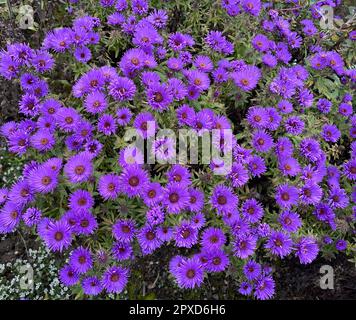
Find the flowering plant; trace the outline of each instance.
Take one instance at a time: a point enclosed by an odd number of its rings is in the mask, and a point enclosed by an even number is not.
[[[175,4],[163,1],[131,0],[103,0],[86,3],[72,0],[71,11],[77,13],[71,26],[57,28],[47,33],[40,48],[35,49],[24,43],[9,44],[0,55],[0,74],[8,80],[18,81],[23,91],[18,111],[25,118],[19,122],[10,121],[1,126],[1,132],[11,152],[27,161],[19,180],[9,188],[0,189],[0,233],[11,233],[21,224],[33,228],[51,251],[60,253],[65,263],[59,274],[63,285],[81,287],[84,295],[120,294],[127,285],[136,257],[150,254],[169,243],[185,252],[171,258],[168,268],[179,288],[192,289],[201,286],[209,274],[233,270],[240,294],[261,299],[272,298],[275,292],[272,269],[275,260],[295,255],[301,264],[311,263],[320,253],[325,255],[355,248],[356,189],[353,184],[356,178],[356,119],[352,105],[352,92],[356,78],[356,69],[352,69],[347,53],[354,48],[355,30],[341,30],[344,48],[333,48],[331,33],[318,30],[321,8],[326,4],[337,9],[341,1],[319,1],[307,7],[298,5],[298,1],[264,2],[257,0],[225,0],[214,4],[217,14],[208,13],[205,25],[187,0],[187,8],[201,25],[198,31],[190,32],[184,22],[175,21]],[[63,69],[68,78],[60,81],[53,76]]]

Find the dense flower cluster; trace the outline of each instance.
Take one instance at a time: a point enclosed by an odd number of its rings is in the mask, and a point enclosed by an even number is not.
[[[353,233],[356,216],[356,142],[356,117],[353,110],[351,91],[356,80],[356,69],[348,69],[340,53],[323,48],[323,35],[318,33],[318,7],[324,2],[337,6],[339,1],[318,1],[292,25],[283,14],[258,0],[222,1],[221,5],[231,17],[246,14],[259,22],[261,32],[251,37],[250,46],[257,59],[255,63],[236,58],[234,43],[219,30],[210,30],[199,46],[190,34],[179,32],[169,33],[166,29],[169,15],[166,10],[151,8],[146,0],[99,0],[99,4],[106,14],[106,22],[90,15],[75,18],[71,27],[58,28],[47,34],[39,50],[22,43],[9,44],[0,55],[0,74],[9,80],[18,79],[23,92],[18,111],[26,118],[19,122],[8,121],[1,128],[1,135],[6,139],[9,150],[17,156],[29,157],[20,178],[10,189],[0,188],[0,233],[11,233],[22,223],[37,230],[39,236],[51,251],[70,252],[68,263],[61,269],[59,277],[66,286],[81,285],[85,295],[121,293],[129,281],[130,269],[136,256],[150,254],[168,242],[179,248],[192,248],[192,256],[173,256],[168,268],[179,287],[190,289],[201,286],[207,274],[225,271],[237,259],[242,262],[239,293],[261,299],[272,298],[275,286],[271,267],[267,266],[258,252],[264,252],[270,260],[295,255],[302,264],[311,263],[324,248],[341,251],[352,245],[338,227],[340,221],[346,221]],[[200,136],[217,129],[220,135],[212,141],[219,152],[232,151],[232,166],[225,176],[216,175],[225,164],[217,156],[207,165],[171,164],[158,168],[144,163],[143,151],[122,142],[125,128],[133,128],[147,141],[159,128],[192,129]],[[58,57],[65,54],[87,67],[73,84],[71,102],[66,104],[52,94],[46,79],[50,76]],[[93,49],[101,43],[101,30],[105,27],[117,30],[131,41],[131,47],[120,56],[116,66],[87,64],[94,60]],[[225,131],[237,128],[236,113],[228,117],[223,104],[217,109],[214,104],[224,100],[226,90],[237,99],[245,99],[246,112],[242,133],[235,129],[230,146]],[[151,147],[158,160],[168,163],[177,155],[174,138],[164,136],[156,139]],[[326,97],[312,84],[321,74],[338,79],[342,94],[334,98]],[[343,162],[337,161],[328,151],[339,143],[346,146]],[[249,97],[263,91],[269,98],[264,105],[256,104]],[[119,143],[117,158],[112,161],[112,144]],[[299,52],[308,49],[309,55],[300,60]],[[129,205],[125,213],[121,207],[122,200]],[[268,179],[268,192],[263,190],[264,179]],[[248,192],[256,185],[259,192]],[[348,41],[356,40],[353,31]]]

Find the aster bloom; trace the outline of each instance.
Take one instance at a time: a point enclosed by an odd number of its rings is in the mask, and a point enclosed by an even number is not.
[[[157,231],[155,226],[148,225],[145,225],[138,231],[137,235],[137,239],[139,244],[141,248],[142,253],[145,255],[150,254],[155,250],[160,247],[163,243],[161,239],[157,237]]]
[[[204,230],[201,237],[201,242],[202,247],[209,249],[216,249],[220,248],[224,245],[226,241],[226,237],[221,229],[211,227]]]
[[[88,211],[79,210],[81,211],[75,211],[73,219],[75,219],[75,225],[72,230],[75,234],[81,235],[90,235],[94,233],[98,226],[98,224],[95,217]]]
[[[148,103],[154,110],[161,111],[166,110],[171,103],[172,103],[173,99],[172,95],[167,85],[158,83],[152,83],[148,88],[146,92],[148,101]]]
[[[136,230],[135,223],[133,220],[129,219],[123,220],[125,219],[121,219],[117,221],[116,221],[112,228],[112,232],[114,237],[117,241],[124,242],[128,242],[132,241],[135,235]]]
[[[117,119],[116,121],[118,125],[122,126],[126,126],[130,121],[132,116],[132,113],[129,108],[125,107],[124,108],[120,108],[116,110]]]
[[[88,94],[85,99],[84,104],[86,111],[92,114],[99,114],[105,111],[106,110],[108,105],[107,102],[105,94],[99,91],[95,91]]]
[[[149,181],[147,172],[137,165],[130,165],[125,168],[123,172],[120,176],[120,182],[122,186],[122,192],[126,194],[130,197],[141,195],[144,189],[148,183]]]
[[[299,163],[297,160],[291,157],[283,158],[282,156],[281,159],[278,165],[279,170],[281,171],[283,175],[285,175],[293,177],[299,174],[301,170]]]
[[[317,257],[319,250],[318,245],[315,239],[311,237],[301,237],[296,244],[296,256],[298,257],[301,264],[308,264],[312,262]]]
[[[235,239],[234,244],[234,255],[240,258],[244,259],[252,255],[254,252],[256,248],[257,244],[257,239],[254,235],[247,233],[242,235],[241,235]]]
[[[119,293],[123,291],[128,281],[129,274],[129,270],[125,268],[117,266],[112,266],[114,267],[109,267],[104,273],[101,280],[102,285],[105,290],[109,293]]]
[[[163,189],[160,184],[161,183],[155,182],[151,182],[153,183],[148,183],[145,187],[142,196],[144,201],[147,206],[153,206],[161,202],[163,195]]]
[[[300,188],[300,199],[302,203],[314,205],[320,202],[322,198],[323,192],[321,188],[316,184],[312,182],[306,182],[306,184]]]
[[[69,260],[69,265],[74,269],[76,273],[80,274],[84,274],[90,270],[93,266],[93,263],[92,256],[89,250],[84,248],[85,247],[78,247],[72,251]]]
[[[207,36],[206,35],[205,41],[210,48],[217,52],[222,54],[227,55],[231,54],[233,51],[233,44],[227,40],[225,36],[219,31],[210,31]]]
[[[320,99],[319,99],[316,105],[319,111],[326,114],[329,113],[332,107],[332,102],[324,98]]]
[[[116,100],[121,102],[124,101],[128,101],[133,99],[136,93],[136,87],[134,83],[131,79],[123,77],[118,77],[112,81],[109,86],[109,94]]]
[[[91,193],[86,190],[83,190],[79,189],[72,193],[69,198],[69,208],[75,210],[88,210],[92,208],[94,204],[94,200],[91,194]]]
[[[143,112],[143,113],[138,114],[135,119],[133,124],[136,129],[141,136],[143,138],[147,138],[152,136],[155,134],[157,127],[156,121],[154,117],[151,113],[147,112]]]
[[[200,212],[204,206],[204,193],[201,191],[197,189],[191,188],[188,189],[189,195],[189,201],[187,205],[188,210],[192,212]]]
[[[241,283],[238,291],[240,294],[245,295],[247,296],[251,294],[253,289],[252,284],[249,284],[251,283],[245,281]]]
[[[31,185],[31,189],[35,192],[38,192],[44,194],[52,192],[55,190],[58,184],[58,173],[48,166],[42,165],[37,168],[32,170],[28,175],[27,180],[30,185]]]
[[[22,212],[21,211],[21,207],[11,202],[7,202],[0,210],[0,234],[3,233],[8,233],[13,232],[20,222]]]
[[[182,261],[177,268],[173,273],[179,286],[182,288],[187,288],[191,289],[197,287],[198,287],[202,284],[204,277],[204,272],[199,260],[195,257],[188,259]]]
[[[183,185],[190,185],[191,183],[191,175],[188,169],[182,165],[176,164],[171,167],[171,168],[166,174],[168,178],[168,181],[171,182],[181,183]]]
[[[141,150],[142,149],[135,146],[128,146],[120,150],[118,162],[121,167],[126,168],[127,166],[134,165],[139,165],[144,164],[144,156]]]
[[[301,134],[304,130],[305,124],[301,119],[300,117],[296,116],[292,116],[292,117],[287,118],[284,125],[287,133],[294,134],[292,135],[297,135]]]
[[[94,276],[90,276],[83,279],[81,283],[83,290],[84,294],[89,295],[97,295],[101,293],[103,289],[100,279]]]
[[[349,198],[345,190],[338,187],[335,187],[331,189],[329,193],[328,200],[329,205],[333,208],[340,208],[342,209],[347,207],[349,203]]]
[[[93,172],[93,165],[90,158],[87,154],[83,153],[81,153],[71,157],[67,162],[64,167],[64,172],[67,177],[71,183],[81,183],[89,180]]]
[[[244,274],[247,279],[251,281],[252,280],[254,280],[260,276],[262,271],[262,268],[260,264],[252,260],[250,260],[244,265],[243,270]]]
[[[32,186],[26,180],[20,179],[19,181],[12,186],[8,194],[8,197],[9,201],[16,205],[21,206],[23,206],[34,200],[34,191]]]
[[[232,189],[226,186],[222,185],[218,185],[214,188],[213,193],[211,199],[211,203],[213,207],[217,210],[219,214],[222,214],[227,213],[234,210],[238,203],[238,197],[234,194]]]
[[[356,158],[354,158],[345,163],[343,167],[343,172],[346,177],[350,180],[352,181],[356,180]]]
[[[42,215],[42,211],[36,208],[30,207],[24,213],[22,217],[23,220],[26,225],[27,226],[31,227],[38,224],[40,222]]]
[[[98,132],[100,132],[107,136],[109,136],[115,134],[117,127],[115,120],[113,116],[109,114],[104,114],[99,118],[98,123]]]
[[[245,201],[242,206],[241,211],[242,215],[251,223],[255,223],[261,220],[263,216],[264,212],[262,205],[255,199],[253,198]]]
[[[276,194],[275,196],[277,204],[283,208],[289,208],[292,206],[297,204],[298,202],[299,193],[297,188],[293,186],[289,186],[288,184],[284,184],[279,186],[276,188]]]
[[[66,265],[60,269],[59,274],[60,281],[66,286],[72,286],[76,285],[79,281],[80,277],[80,275],[76,273],[74,269],[69,265]]]
[[[343,251],[346,250],[347,246],[348,246],[347,241],[346,241],[342,239],[338,240],[337,240],[335,244],[335,248],[339,251]]]
[[[158,225],[163,223],[165,219],[165,214],[161,207],[159,206],[154,206],[149,209],[146,214],[146,218],[148,223],[153,226]]]
[[[255,149],[259,152],[268,152],[274,145],[273,139],[269,133],[262,131],[258,131],[254,133],[252,139],[252,144]]]
[[[266,166],[265,162],[263,158],[259,156],[253,156],[249,159],[248,164],[248,168],[250,172],[250,174],[254,177],[259,177],[266,172],[267,169]]]
[[[232,186],[236,188],[239,187],[241,187],[247,183],[249,179],[248,172],[248,171],[245,167],[245,166],[239,163],[233,163],[231,169],[231,171],[228,175],[232,182]]]
[[[229,259],[225,253],[225,252],[220,249],[216,248],[214,249],[209,249],[206,254],[207,261],[205,265],[204,264],[204,269],[209,272],[221,272],[225,270],[228,266],[230,262]]]
[[[173,233],[173,237],[175,241],[175,243],[178,247],[189,248],[190,248],[198,242],[198,231],[190,222],[186,221],[182,221],[181,224],[175,227]]]
[[[272,277],[268,275],[267,276],[263,276],[259,279],[256,281],[255,288],[254,296],[258,299],[263,300],[269,299],[274,296],[275,290],[275,283]]]
[[[65,132],[72,132],[75,130],[76,126],[80,119],[80,116],[76,110],[72,108],[66,108],[62,107],[55,113],[55,117],[56,121],[58,127]]]
[[[280,224],[281,224],[283,229],[288,232],[296,232],[302,226],[302,222],[300,217],[297,213],[290,211],[284,211],[279,215],[278,220]]]
[[[277,255],[280,257],[283,257],[291,253],[293,244],[293,242],[289,235],[286,234],[282,232],[277,231],[273,231],[264,247],[268,249],[269,249],[272,254]]]
[[[236,86],[237,86],[244,91],[250,91],[254,89],[256,87],[261,76],[261,72],[257,67],[252,65],[245,66],[242,70],[231,74],[231,78],[232,78]]]
[[[338,141],[341,135],[340,131],[338,129],[335,125],[329,125],[327,124],[322,127],[322,132],[321,134],[323,138],[325,141],[334,143]]]
[[[170,183],[166,185],[164,192],[162,202],[166,207],[167,208],[167,212],[175,214],[177,214],[183,210],[184,210],[187,205],[188,205],[190,198],[189,192],[185,186],[179,183],[173,182]]]
[[[57,251],[61,252],[66,249],[71,245],[72,239],[72,235],[70,230],[70,226],[63,220],[57,221],[52,221],[47,224],[47,228],[43,235],[43,239],[47,247],[52,251]]]
[[[113,245],[112,250],[112,254],[114,258],[118,261],[123,261],[129,259],[131,259],[133,254],[133,250],[131,244],[129,243],[119,242],[115,242]]]
[[[6,188],[0,188],[0,205],[6,202],[6,201],[8,197],[9,190]]]

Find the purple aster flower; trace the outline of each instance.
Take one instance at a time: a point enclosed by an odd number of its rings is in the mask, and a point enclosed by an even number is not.
[[[8,198],[9,190],[6,188],[0,188],[0,204],[1,204],[5,203]]]
[[[287,184],[284,184],[277,187],[276,192],[275,198],[278,205],[283,208],[289,208],[294,205],[298,204],[299,193],[297,188],[293,186],[291,186]]]
[[[112,228],[113,235],[116,240],[122,242],[129,242],[133,240],[135,235],[135,223],[133,220],[129,219],[123,220],[125,219],[121,219],[117,221],[116,222]]]
[[[347,249],[348,244],[346,243],[348,242],[342,239],[338,240],[337,240],[335,244],[335,248],[339,251],[343,251]]]
[[[137,165],[130,165],[125,168],[123,172],[120,176],[120,180],[122,187],[122,192],[126,194],[130,197],[138,196],[141,195],[149,180],[147,172]]]
[[[71,183],[80,183],[90,180],[88,179],[92,176],[93,170],[93,165],[89,156],[85,153],[81,153],[71,157],[67,162],[64,167],[64,172],[67,177]]]
[[[173,97],[167,85],[158,83],[152,83],[148,88],[146,93],[147,95],[148,103],[153,109],[158,111],[160,112],[166,110],[173,100]]]
[[[21,179],[12,186],[9,192],[8,197],[9,201],[16,205],[20,206],[24,206],[29,203],[33,201],[35,199],[34,194],[33,186],[26,180]]]
[[[248,168],[250,172],[253,177],[259,177],[266,172],[267,168],[265,162],[263,158],[259,156],[253,156],[249,159],[248,164]]]
[[[92,57],[91,50],[85,46],[80,46],[82,47],[77,47],[74,52],[74,56],[78,62],[87,63]]]
[[[126,260],[131,259],[133,255],[133,251],[132,247],[130,243],[118,242],[113,243],[112,252],[114,258],[119,261],[123,261]]]
[[[130,122],[132,115],[132,113],[129,108],[125,107],[123,108],[121,108],[117,109],[116,113],[117,117],[117,121],[118,125],[122,126],[126,126]]]
[[[247,279],[251,281],[256,279],[260,276],[262,272],[262,268],[260,264],[252,260],[250,260],[244,265],[243,270],[244,274]]]
[[[332,142],[334,143],[338,141],[341,135],[340,131],[339,131],[337,127],[338,126],[325,124],[322,128],[322,132],[321,134],[324,140],[328,142]]]
[[[58,127],[65,132],[71,132],[75,131],[77,125],[80,120],[80,116],[76,110],[72,108],[66,108],[62,107],[56,112],[55,117]]]
[[[52,251],[57,251],[61,252],[66,249],[71,245],[72,240],[72,236],[70,228],[66,221],[60,220],[58,221],[50,221],[47,225],[47,227],[43,235],[43,239],[47,247]]]
[[[87,95],[85,99],[84,104],[86,111],[92,114],[99,114],[103,112],[107,109],[108,106],[105,94],[99,91],[93,91]]]
[[[268,275],[262,277],[256,281],[255,288],[255,292],[254,294],[257,299],[264,300],[269,299],[274,296],[275,290],[275,283],[272,277]]]
[[[241,187],[247,183],[249,179],[248,172],[244,165],[234,162],[231,168],[231,171],[228,175],[232,182],[232,186],[236,188],[239,187]]]
[[[129,270],[125,268],[117,266],[112,266],[107,269],[103,274],[101,282],[104,289],[109,293],[121,293],[124,289],[128,281],[129,274]]]
[[[287,100],[281,100],[278,104],[277,106],[281,113],[285,114],[289,114],[289,113],[293,112],[293,107],[292,103]]]
[[[179,213],[186,208],[190,200],[190,196],[186,186],[179,183],[173,182],[170,183],[166,185],[163,196],[163,204],[167,207],[167,211],[170,213],[178,214]]]
[[[38,131],[31,137],[30,142],[33,148],[34,147],[36,150],[41,151],[47,151],[52,149],[55,144],[55,139],[53,134],[48,130],[43,129]]]
[[[26,225],[26,226],[31,227],[38,224],[40,221],[42,217],[42,211],[36,208],[30,207],[24,213],[22,217],[23,220]]]
[[[113,116],[109,114],[103,114],[98,120],[98,132],[100,132],[108,136],[115,134],[117,127],[115,120]]]
[[[189,196],[190,196],[189,201],[187,205],[188,210],[189,210],[192,212],[200,212],[204,206],[204,193],[198,189],[190,188],[189,190],[188,188]]]
[[[252,40],[252,45],[257,51],[261,52],[265,52],[269,50],[270,48],[270,41],[265,35],[261,34],[257,34]]]
[[[109,94],[116,100],[121,102],[124,101],[132,100],[134,97],[136,93],[136,87],[134,83],[131,79],[123,77],[118,77],[112,81],[109,86]]]
[[[231,188],[220,184],[215,187],[211,198],[211,203],[213,207],[217,210],[219,214],[222,214],[227,213],[234,210],[236,207],[238,203],[238,197],[236,196]]]
[[[89,210],[93,207],[94,203],[94,200],[90,192],[86,190],[82,190],[80,189],[72,193],[69,198],[69,208],[73,210]]]
[[[82,211],[76,211],[75,214],[74,218],[76,221],[76,223],[72,231],[79,235],[81,234],[86,235],[90,235],[94,233],[98,226],[96,219],[89,211],[85,211],[81,210]]]
[[[301,264],[308,264],[312,262],[317,257],[319,250],[318,245],[315,239],[311,237],[302,237],[297,241],[296,246],[296,256],[298,257]]]
[[[204,279],[204,272],[200,262],[197,258],[193,257],[194,258],[184,260],[180,263],[176,270],[172,273],[175,277],[178,284],[181,288],[192,289],[201,285]]]
[[[239,290],[238,290],[240,294],[245,295],[247,296],[251,294],[253,289],[252,284],[251,284],[248,282],[242,282],[240,285]]]
[[[219,31],[210,31],[206,37],[205,40],[206,44],[212,49],[217,52],[225,55],[229,55],[233,53],[234,48],[232,43],[227,40],[225,36]]]
[[[265,243],[265,248],[269,249],[271,253],[280,257],[282,257],[286,256],[291,253],[293,244],[293,242],[289,235],[282,232],[277,231],[273,231],[270,236],[266,244]]]
[[[278,164],[279,171],[280,169],[282,173],[282,174],[286,176],[290,176],[293,177],[299,174],[301,170],[299,163],[297,160],[291,157],[287,157],[285,158],[281,157],[281,159]]]
[[[322,188],[318,185],[312,182],[306,182],[304,186],[301,187],[300,192],[300,201],[303,203],[313,205],[317,204],[321,201],[323,194]]]
[[[241,210],[242,215],[251,223],[255,223],[260,221],[262,219],[264,212],[262,205],[256,200],[256,199],[252,198],[251,199],[247,199],[243,204]]]
[[[297,213],[290,211],[284,211],[279,215],[278,220],[280,224],[281,224],[283,229],[288,232],[296,232],[302,225],[302,221],[300,217]]]
[[[254,16],[258,16],[262,8],[262,5],[260,0],[242,0],[241,3],[242,6],[245,11],[250,14]]]
[[[183,220],[179,225],[174,228],[173,237],[175,241],[176,246],[180,247],[189,248],[190,248],[198,242],[198,229],[194,227],[193,227],[192,223],[185,220]]]
[[[264,131],[256,131],[253,135],[252,140],[252,144],[255,149],[259,152],[268,152],[274,145],[273,139],[271,135],[268,133]]]
[[[209,227],[203,231],[201,238],[201,245],[208,250],[221,248],[225,243],[226,241],[226,237],[224,233],[221,229],[212,227]]]
[[[80,274],[84,274],[90,270],[93,266],[93,262],[91,252],[83,247],[78,247],[72,251],[69,260],[69,265],[74,269],[76,273]]]
[[[144,225],[138,232],[137,235],[137,239],[140,246],[143,254],[145,255],[150,254],[155,250],[160,247],[163,243],[163,242],[157,235],[157,230],[155,226],[148,225]]]
[[[0,210],[0,234],[3,233],[9,233],[13,232],[20,222],[21,216],[21,210],[19,206],[18,205],[11,202],[7,202]]]
[[[207,261],[204,266],[204,269],[209,272],[221,272],[225,270],[229,264],[230,262],[228,257],[225,253],[225,252],[218,248],[213,248],[208,250],[206,254]]]
[[[157,126],[156,121],[153,115],[149,112],[142,112],[144,113],[139,113],[136,117],[133,124],[136,129],[143,139],[144,138],[148,138],[154,135],[157,129]]]
[[[83,279],[81,284],[83,289],[84,294],[94,296],[99,294],[102,292],[103,288],[101,284],[101,282],[98,278],[94,276],[90,276]]]
[[[349,203],[349,199],[347,194],[344,189],[339,188],[337,187],[330,189],[328,200],[329,200],[329,205],[333,208],[339,208],[343,209],[347,207]]]
[[[175,182],[180,183],[183,185],[190,185],[191,183],[190,178],[191,180],[191,175],[188,169],[187,168],[182,166],[183,165],[176,164],[175,166],[174,164],[166,174],[168,179],[168,182]]]
[[[257,237],[251,234],[247,233],[241,235],[235,239],[234,244],[234,255],[242,259],[244,259],[252,255],[256,249],[257,241]]]
[[[341,103],[338,108],[338,110],[339,114],[340,114],[345,117],[349,117],[353,112],[353,109],[351,104],[347,103]]]
[[[332,107],[332,102],[326,99],[322,98],[323,99],[319,99],[317,103],[317,107],[319,111],[325,114],[329,113]]]
[[[156,182],[151,182],[146,185],[143,191],[143,192],[142,196],[144,201],[147,206],[152,206],[156,205],[160,202],[161,202],[163,195],[163,189],[160,183]]]
[[[79,281],[80,275],[75,272],[73,268],[69,265],[66,265],[60,269],[59,274],[60,281],[66,286],[72,286],[76,285]]]
[[[349,180],[354,181],[356,180],[356,158],[350,160],[343,165],[343,172],[344,174]]]
[[[172,239],[173,235],[173,229],[169,227],[165,226],[158,226],[156,230],[157,232],[157,237],[163,241],[169,242]]]
[[[320,159],[322,152],[319,142],[311,138],[304,138],[300,143],[300,151],[303,156],[309,160],[314,162]]]
[[[289,133],[295,135],[299,135],[304,131],[305,123],[301,120],[299,116],[292,116],[285,120],[285,124],[284,125],[287,133]]]
[[[146,217],[147,221],[150,225],[155,226],[163,223],[165,218],[165,214],[161,207],[159,206],[152,206],[146,213]]]
[[[256,87],[261,76],[261,72],[257,67],[252,65],[248,65],[241,70],[237,72],[232,73],[231,76],[236,86],[237,86],[244,91],[250,91],[252,90]]]

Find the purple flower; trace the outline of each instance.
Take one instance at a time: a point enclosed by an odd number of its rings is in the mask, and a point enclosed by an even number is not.
[[[312,262],[317,257],[319,250],[317,243],[315,239],[311,237],[301,237],[296,244],[296,255],[299,259],[301,264],[308,264]]]
[[[242,206],[241,211],[242,215],[251,223],[255,223],[259,222],[262,219],[264,212],[262,205],[255,199],[253,198],[245,201]]]
[[[78,247],[72,251],[69,260],[69,265],[74,269],[76,273],[80,274],[84,274],[90,270],[93,266],[93,263],[92,256],[89,250],[84,248],[85,247]]]
[[[59,274],[60,281],[66,286],[73,286],[79,282],[80,275],[76,273],[74,269],[69,265],[67,265],[60,269]]]
[[[244,259],[252,255],[256,249],[257,243],[257,239],[254,235],[247,233],[248,234],[239,235],[241,236],[237,237],[234,243],[234,255],[242,259]]]
[[[211,227],[204,230],[201,237],[201,246],[208,250],[221,248],[225,243],[226,242],[226,238],[223,231],[220,229]]]
[[[109,136],[115,134],[117,127],[115,120],[113,116],[109,114],[104,114],[99,118],[98,123],[98,132],[100,132],[107,136]]]
[[[278,220],[280,224],[281,224],[283,229],[288,232],[296,232],[302,226],[302,222],[300,217],[297,213],[290,211],[284,211],[279,215]]]
[[[100,195],[106,200],[111,199],[111,200],[116,199],[121,190],[120,179],[118,175],[112,174],[107,174],[109,175],[104,175],[100,177],[98,185],[98,190]]]
[[[67,249],[71,244],[72,240],[72,236],[71,232],[70,227],[65,221],[60,220],[58,221],[50,221],[47,225],[47,227],[43,235],[43,239],[49,249],[53,251],[57,251],[61,252],[63,249]]]
[[[136,87],[134,83],[131,79],[123,77],[118,77],[112,81],[111,82],[109,86],[109,92],[112,97],[116,100],[121,102],[124,101],[128,101],[133,99],[136,93]]]
[[[88,179],[92,176],[93,170],[93,165],[90,158],[87,154],[83,153],[82,153],[75,155],[70,158],[69,159],[64,167],[64,172],[70,182],[75,183],[80,183],[90,180]]]
[[[197,243],[198,239],[198,231],[190,222],[186,221],[182,221],[180,225],[176,226],[174,229],[173,237],[175,241],[175,244],[179,247],[190,248]]]
[[[166,207],[168,212],[171,213],[177,214],[184,210],[188,204],[190,199],[190,196],[186,186],[183,185],[179,183],[174,182],[170,182],[165,188],[163,196],[163,203]]]
[[[36,208],[30,207],[24,213],[22,217],[23,220],[26,225],[26,226],[31,227],[38,224],[40,221],[42,217],[42,211]]]
[[[341,135],[340,131],[339,131],[337,127],[338,126],[325,124],[322,128],[322,132],[321,134],[323,138],[325,141],[334,143],[338,141]]]
[[[219,214],[222,214],[227,213],[233,211],[236,207],[238,203],[238,198],[234,193],[232,189],[228,187],[221,184],[215,187],[211,198],[211,203],[213,207],[217,210]]]
[[[117,266],[112,266],[114,267],[109,267],[104,273],[101,280],[102,285],[105,290],[109,293],[119,293],[123,291],[128,281],[129,274],[129,270],[125,268]]]
[[[155,226],[148,225],[144,225],[138,232],[137,235],[137,239],[140,246],[143,254],[145,255],[150,254],[155,250],[160,247],[163,243],[163,242],[159,237],[158,239],[157,230]]]
[[[244,274],[249,281],[254,280],[260,276],[262,271],[262,268],[260,264],[252,260],[250,260],[244,265],[243,270]]]
[[[237,86],[244,91],[250,91],[254,89],[257,85],[259,80],[261,77],[261,72],[257,67],[252,65],[248,65],[241,70],[237,72],[232,73],[231,76],[236,86]]]
[[[136,230],[135,229],[135,223],[133,220],[129,219],[123,220],[125,219],[121,219],[121,220],[116,221],[112,228],[113,235],[116,240],[122,242],[128,242],[132,241],[135,235]]]
[[[352,181],[356,180],[356,158],[350,160],[343,165],[343,172],[346,177],[350,180]]]
[[[147,184],[148,184],[149,180],[147,172],[137,165],[130,165],[125,168],[123,172],[120,176],[120,182],[122,186],[122,192],[126,194],[130,197],[138,196],[142,195],[143,191]]]
[[[101,293],[103,289],[101,282],[97,277],[93,276],[90,276],[83,279],[81,284],[83,289],[84,294],[89,295],[97,295]]]
[[[300,188],[300,199],[302,203],[313,205],[317,204],[321,201],[323,193],[322,189],[316,184],[312,182],[306,182],[306,184]]]
[[[271,135],[268,133],[264,131],[256,131],[253,135],[252,140],[252,144],[255,149],[259,152],[268,152],[274,145],[273,139]]]
[[[289,254],[292,250],[293,241],[292,240],[289,235],[286,234],[282,232],[277,231],[273,231],[265,245],[266,248],[269,249],[272,254],[277,255],[281,257],[283,257]]]
[[[86,190],[83,190],[79,189],[72,193],[69,198],[69,208],[73,210],[79,211],[80,210],[90,210],[93,206],[94,204],[94,200],[90,192]]]
[[[173,273],[179,286],[182,288],[187,288],[191,289],[197,287],[201,285],[204,279],[204,274],[203,269],[199,260],[196,257],[188,259],[182,261],[177,268]]]
[[[21,216],[21,210],[19,206],[11,202],[7,202],[0,210],[0,234],[3,233],[8,233],[13,232],[20,222]]]
[[[283,208],[289,208],[292,206],[297,204],[298,202],[299,193],[297,188],[293,186],[289,186],[288,184],[284,184],[277,187],[275,197],[277,204]]]
[[[264,300],[269,299],[274,296],[275,290],[275,283],[272,277],[268,275],[267,276],[263,276],[259,279],[256,281],[255,288],[255,292],[254,294],[257,299]]]

